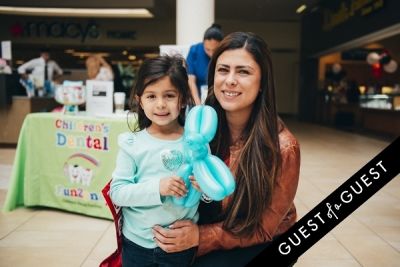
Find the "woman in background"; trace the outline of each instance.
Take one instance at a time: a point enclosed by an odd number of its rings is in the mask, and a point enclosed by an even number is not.
[[[90,80],[111,81],[113,81],[114,77],[114,75],[111,67],[102,56],[98,55],[92,55],[87,58],[86,63],[87,72],[89,81]]]

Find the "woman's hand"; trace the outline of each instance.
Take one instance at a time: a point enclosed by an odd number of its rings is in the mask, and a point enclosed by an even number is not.
[[[153,227],[153,231],[154,239],[158,246],[166,252],[169,253],[182,251],[190,248],[198,246],[199,242],[199,230],[198,225],[189,220],[181,220],[183,221],[178,221],[169,226],[169,228],[164,228],[158,225]]]
[[[160,181],[159,187],[160,195],[163,196],[169,196],[182,197],[186,195],[187,193],[187,189],[185,183],[181,177],[177,176],[170,176],[172,177],[162,178]]]

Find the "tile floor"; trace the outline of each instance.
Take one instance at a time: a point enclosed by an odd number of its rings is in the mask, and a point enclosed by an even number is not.
[[[43,266],[81,266],[86,267],[95,266],[116,248],[113,225],[111,221],[93,218],[50,209],[33,209],[21,208],[12,212],[0,214],[0,266]],[[400,266],[400,180],[399,175],[299,258],[296,267],[333,266],[355,267],[360,266],[372,267],[379,266]],[[326,197],[390,143],[391,142],[295,121],[288,121],[288,125],[300,141],[302,158],[301,167],[300,182],[297,195],[295,200],[300,218]],[[0,207],[4,203],[8,182],[15,153],[15,149],[0,149]]]

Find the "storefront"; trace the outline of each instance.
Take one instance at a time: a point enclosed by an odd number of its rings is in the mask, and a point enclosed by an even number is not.
[[[145,58],[159,54],[159,45],[176,43],[176,27],[175,4],[168,8],[160,2],[159,12],[154,12],[154,18],[146,19],[75,17],[0,15],[0,41],[5,40],[11,41],[12,51],[11,65],[14,71],[14,78],[12,82],[17,86],[7,86],[7,90],[1,90],[9,95],[0,95],[0,101],[3,97],[9,101],[0,102],[0,125],[12,124],[13,129],[0,137],[0,144],[5,143],[15,144],[18,138],[19,129],[26,114],[37,111],[51,111],[54,106],[39,106],[35,104],[36,109],[28,109],[22,112],[19,106],[10,107],[10,95],[26,96],[26,91],[18,87],[18,81],[20,77],[16,72],[16,68],[26,61],[39,56],[39,51],[44,47],[49,48],[51,56],[65,72],[59,80],[81,81],[87,78],[85,60],[89,53],[100,53],[112,66],[117,77],[114,81],[115,91],[125,91],[128,95],[133,83],[137,69]],[[277,88],[277,104],[279,113],[296,116],[298,111],[298,97],[299,41],[300,29],[298,21],[268,21],[256,20],[230,19],[231,13],[227,13],[229,17],[216,18],[216,22],[222,26],[225,33],[241,30],[255,32],[264,38],[270,47],[275,69],[275,80]]]
[[[393,0],[378,0],[372,1],[350,0],[340,1],[322,1],[320,5],[302,18],[300,98],[299,113],[301,119],[346,129],[366,130],[372,132],[397,137],[400,133],[400,66],[400,17],[398,11],[400,7],[400,2]]]
[[[134,82],[136,71],[144,59],[158,54],[159,49],[158,44],[166,44],[175,42],[175,25],[173,20],[156,19],[148,20],[144,19],[112,18],[49,17],[13,15],[0,15],[0,41],[9,41],[11,48],[11,59],[6,61],[13,70],[12,74],[0,74],[0,144],[16,144],[22,123],[26,115],[32,112],[48,112],[61,105],[51,97],[38,97],[28,98],[26,89],[20,84],[20,76],[17,72],[17,68],[23,63],[40,56],[40,51],[44,48],[49,50],[51,59],[55,60],[64,72],[57,79],[57,84],[66,81],[86,81],[88,77],[85,61],[90,54],[101,54],[112,68],[114,75],[114,92],[125,92],[128,96]]]
[[[175,25],[173,20],[157,19],[102,18],[58,17],[50,17],[10,15],[1,15],[0,20],[0,41],[10,40],[12,48],[12,59],[9,63],[13,69],[30,59],[38,57],[41,49],[48,48],[53,59],[59,64],[62,69],[67,70],[62,78],[72,80],[86,77],[85,59],[92,53],[100,54],[116,69],[129,66],[135,68],[146,58],[152,56],[159,51],[158,44],[169,44],[175,42]],[[123,71],[119,71],[124,75]]]

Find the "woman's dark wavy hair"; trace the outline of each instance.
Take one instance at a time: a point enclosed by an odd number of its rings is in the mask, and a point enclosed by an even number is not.
[[[280,127],[276,108],[274,78],[270,51],[263,39],[253,33],[237,32],[230,34],[224,38],[213,55],[209,64],[208,77],[209,92],[206,103],[216,109],[218,116],[218,128],[214,140],[210,143],[213,154],[225,159],[229,156],[229,146],[233,143],[227,124],[225,112],[214,95],[214,75],[218,58],[224,52],[228,50],[243,49],[250,54],[260,67],[261,72],[260,91],[254,103],[250,117],[242,134],[243,146],[238,157],[238,167],[234,174],[236,178],[236,188],[231,201],[224,215],[225,219],[223,224],[224,228],[240,236],[250,236],[262,227],[263,213],[270,204],[275,181],[280,172],[281,166],[281,156],[278,135]]]
[[[179,91],[179,105],[181,109],[178,119],[179,124],[183,126],[185,119],[185,113],[186,105],[193,102],[190,92],[188,81],[188,77],[184,58],[177,55],[171,56],[167,55],[163,55],[155,58],[145,60],[139,69],[136,82],[130,96],[130,106],[132,112],[136,112],[138,117],[137,119],[138,123],[133,130],[134,132],[145,129],[150,126],[152,122],[147,118],[139,103],[136,103],[136,96],[141,97],[146,87],[156,82],[165,77],[169,77],[172,85]]]

